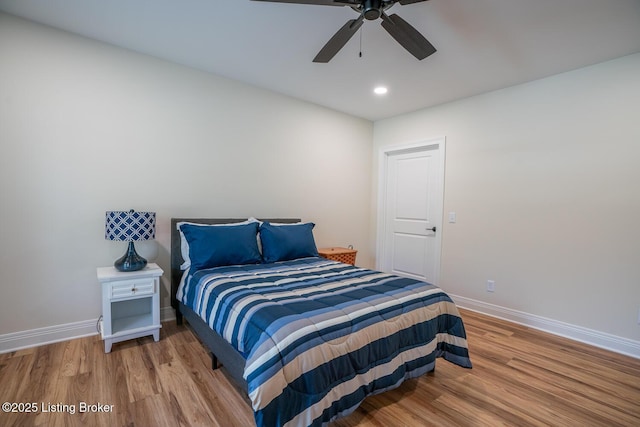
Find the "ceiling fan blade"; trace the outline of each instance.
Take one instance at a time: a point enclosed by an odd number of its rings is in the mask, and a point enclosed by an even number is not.
[[[285,3],[292,3],[303,4],[318,5],[339,6],[354,5],[358,5],[361,3],[356,0],[252,0],[255,1],[276,2]]]
[[[334,35],[325,45],[316,56],[313,61],[317,63],[328,63],[344,46],[363,24],[364,16],[361,15],[358,19],[354,19],[350,20],[340,29]]]
[[[405,5],[410,4],[427,1],[429,0],[399,0],[398,3],[402,4],[400,5]]]
[[[382,17],[383,20],[381,26],[401,45],[414,56],[418,59],[421,60],[436,52],[436,48],[420,33],[408,23],[396,14],[389,15],[383,14]]]

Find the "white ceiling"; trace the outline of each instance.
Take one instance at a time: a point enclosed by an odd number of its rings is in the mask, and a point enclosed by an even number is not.
[[[349,19],[358,16],[350,7],[321,6],[239,0],[0,0],[0,10],[88,37],[227,77],[371,120],[377,120],[582,67],[640,51],[640,0],[436,0],[408,5],[395,4],[388,13],[397,13],[422,33],[439,51],[422,61],[418,61],[393,40],[376,21],[365,22],[362,31],[362,57],[358,56],[361,34],[356,34],[329,64],[316,64],[311,61],[333,34]],[[388,86],[390,92],[382,98],[373,94],[373,87],[381,84]]]

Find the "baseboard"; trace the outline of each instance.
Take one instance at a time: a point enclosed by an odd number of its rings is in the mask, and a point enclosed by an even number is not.
[[[84,337],[97,334],[97,319],[89,320],[59,325],[0,335],[0,353],[5,353],[42,345],[49,344],[76,338]]]
[[[449,294],[459,307],[509,321],[588,344],[640,359],[640,342],[606,333],[539,316],[480,301],[468,298]]]
[[[176,318],[175,313],[175,309],[172,308],[174,307],[169,306],[167,307],[162,307],[160,310],[160,314],[161,322],[169,321],[177,319]]]
[[[640,359],[640,342],[539,316],[468,298],[450,294],[451,297],[459,307],[502,319],[585,343]],[[84,337],[97,334],[96,319],[83,321],[0,335],[0,353],[6,353],[32,347]],[[162,322],[175,320],[175,310],[171,307],[162,307],[160,313]]]
[[[83,321],[34,329],[30,330],[0,335],[0,354],[43,345],[94,335],[98,334],[97,323],[97,319]],[[162,307],[160,311],[161,322],[175,320],[175,310],[171,307]]]

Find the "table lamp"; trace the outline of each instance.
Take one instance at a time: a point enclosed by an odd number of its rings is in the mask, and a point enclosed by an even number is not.
[[[117,270],[127,272],[141,270],[146,266],[147,260],[137,254],[134,244],[135,241],[141,241],[150,240],[155,238],[155,212],[137,212],[133,210],[127,211],[107,211],[105,223],[105,239],[113,241],[125,241],[129,242],[128,248],[125,254],[120,258],[114,262],[114,266]]]

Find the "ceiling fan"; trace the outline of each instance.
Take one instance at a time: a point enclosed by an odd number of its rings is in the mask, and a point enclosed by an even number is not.
[[[326,44],[312,61],[318,63],[327,63],[338,53],[363,24],[364,19],[371,20],[382,19],[382,26],[398,43],[419,60],[423,59],[436,52],[435,47],[420,33],[408,23],[396,14],[388,15],[384,12],[396,3],[404,5],[422,2],[428,0],[252,0],[274,2],[334,6],[348,6],[360,14],[359,18],[349,20]]]

